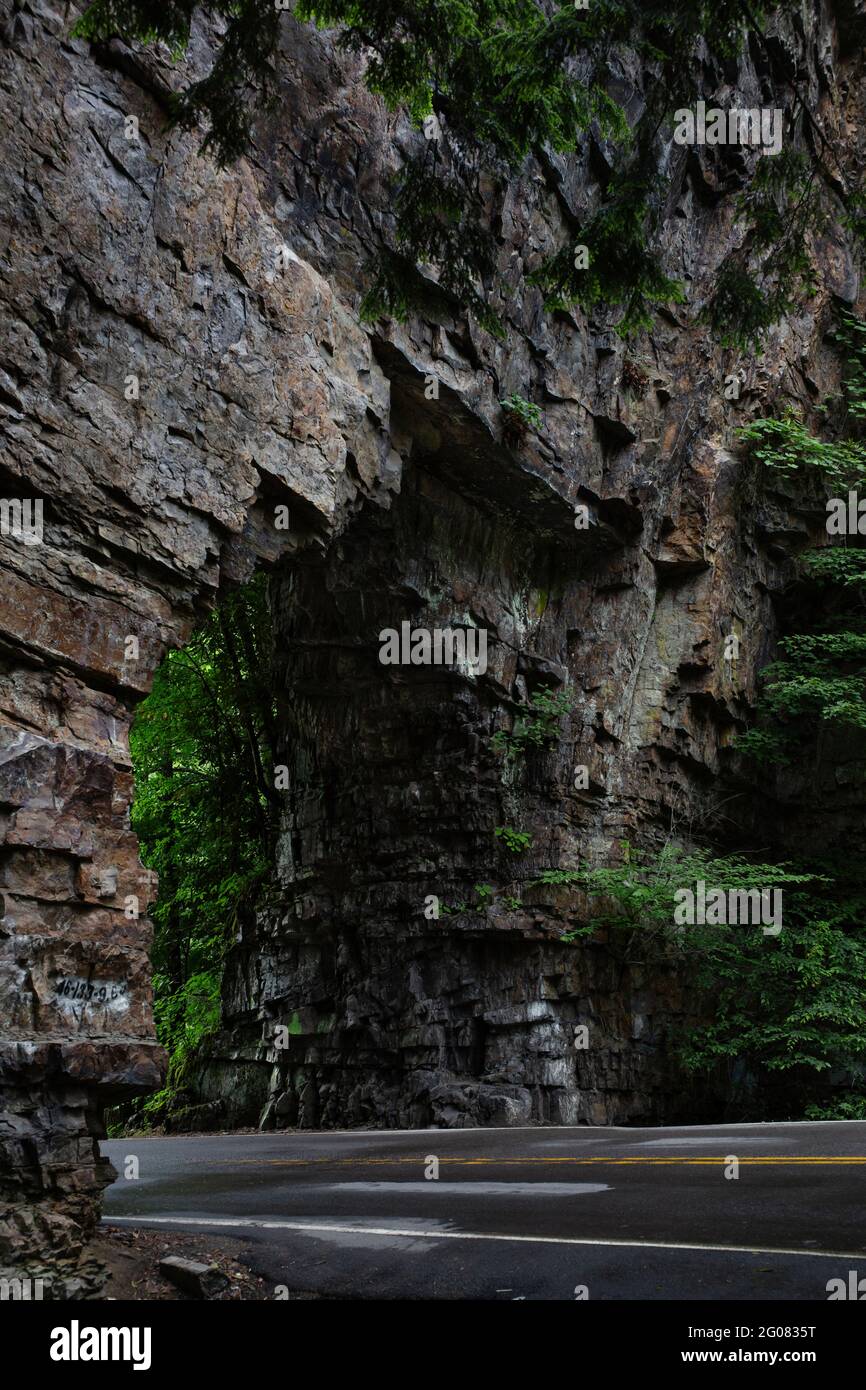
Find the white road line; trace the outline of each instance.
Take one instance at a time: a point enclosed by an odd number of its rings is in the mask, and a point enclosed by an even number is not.
[[[778,1248],[606,1239],[512,1235],[493,1233],[448,1232],[419,1229],[384,1228],[368,1226],[259,1220],[251,1218],[230,1218],[161,1217],[142,1215],[138,1216],[105,1216],[102,1224],[110,1225],[123,1224],[193,1226],[287,1230],[297,1232],[355,1234],[405,1237],[412,1239],[447,1239],[537,1243],[572,1246],[609,1247],[636,1249],[685,1250],[725,1253],[798,1256],[865,1261],[866,1252],[820,1251],[805,1249]]]

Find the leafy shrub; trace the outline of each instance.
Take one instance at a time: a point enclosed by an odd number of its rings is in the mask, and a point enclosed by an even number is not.
[[[516,716],[512,731],[498,730],[491,739],[491,747],[504,755],[506,762],[513,762],[524,756],[529,746],[540,748],[555,742],[559,735],[559,720],[573,708],[574,697],[570,692],[545,690],[534,696],[525,710]]]
[[[688,1071],[710,1070],[720,1063],[744,1063],[754,1071],[783,1072],[801,1068],[816,1075],[838,1067],[860,1068],[866,1060],[866,891],[861,877],[784,864],[756,863],[742,855],[720,856],[668,846],[658,854],[626,849],[627,862],[619,866],[544,871],[533,884],[574,885],[585,896],[584,921],[563,933],[563,941],[578,942],[606,926],[613,954],[630,963],[670,963],[694,981],[697,1003],[703,998],[710,1021],[677,1039],[677,1052]],[[777,937],[747,928],[675,924],[674,914],[676,890],[694,887],[699,880],[721,889],[784,889],[784,923]]]
[[[140,705],[129,739],[137,786],[131,814],[143,862],[159,874],[159,895],[150,912],[155,926],[153,953],[154,1010],[158,1037],[170,1054],[166,1089],[141,1107],[146,1119],[163,1112],[187,1084],[201,1043],[218,1027],[220,990],[225,955],[256,898],[271,863],[276,797],[269,779],[275,762],[271,747],[274,712],[269,680],[270,629],[264,576],[259,576],[251,585],[228,596],[194,633],[183,649],[170,652],[156,674],[151,694]]]
[[[509,826],[499,826],[494,829],[494,834],[503,841],[508,851],[514,854],[520,854],[526,852],[532,843],[532,835],[528,832],[521,831]]]

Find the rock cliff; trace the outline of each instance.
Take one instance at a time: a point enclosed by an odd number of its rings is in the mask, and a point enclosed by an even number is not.
[[[581,157],[531,165],[509,191],[498,232],[508,338],[499,342],[465,321],[360,324],[361,264],[390,217],[388,178],[421,135],[364,89],[357,64],[286,15],[280,108],[259,120],[250,157],[221,172],[166,122],[166,96],[182,79],[164,54],[70,39],[76,6],[0,0],[0,90],[3,108],[0,394],[3,497],[43,503],[41,544],[0,535],[0,1083],[2,1087],[0,1271],[48,1277],[55,1298],[99,1287],[86,1247],[110,1170],[95,1148],[105,1105],[157,1086],[163,1061],[152,1027],[146,906],[153,893],[130,830],[129,722],[159,663],[224,587],[271,569],[285,762],[290,775],[273,882],[229,961],[223,1032],[200,1084],[228,1118],[301,1125],[621,1122],[693,1115],[711,1098],[686,1094],[663,1044],[668,1025],[689,1016],[688,982],[621,967],[600,940],[576,949],[558,941],[569,903],[529,892],[520,906],[424,918],[426,897],[459,907],[479,882],[505,890],[544,867],[608,861],[622,838],[651,843],[672,828],[726,838],[764,823],[761,802],[724,750],[747,721],[775,629],[774,604],[811,522],[781,498],[756,497],[736,448],[736,429],[782,396],[811,404],[837,384],[837,364],[823,342],[831,301],[857,302],[858,277],[841,232],[830,228],[817,248],[823,286],[753,360],[716,347],[697,318],[737,234],[730,197],[744,171],[727,151],[658,147],[672,189],[661,244],[666,270],[688,285],[688,302],[627,351],[603,318],[545,314],[523,275],[573,227],[605,179],[605,147],[589,139]],[[862,73],[825,5],[775,40],[834,140],[850,145],[861,137]],[[490,637],[487,672],[381,666],[377,633],[403,623],[484,628]],[[570,688],[576,701],[556,747],[531,759],[519,783],[505,784],[489,740],[539,688]],[[786,106],[792,93],[749,51],[738,68],[701,55],[707,95]],[[539,404],[543,428],[517,444],[504,438],[500,399],[513,391]],[[492,832],[503,822],[533,834],[519,869]],[[623,105],[641,108],[641,68],[624,60],[616,76]],[[198,27],[183,72],[204,70],[211,36]],[[592,1030],[587,1051],[572,1046],[578,1024]],[[729,634],[740,638],[739,661],[723,659]],[[742,376],[739,399],[725,399],[729,376]],[[289,506],[290,530],[276,527],[276,508]]]

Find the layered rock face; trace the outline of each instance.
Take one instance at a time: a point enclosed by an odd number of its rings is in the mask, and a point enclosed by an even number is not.
[[[127,738],[132,712],[169,644],[180,644],[221,585],[247,578],[255,564],[334,530],[351,498],[391,487],[397,466],[386,428],[388,387],[365,335],[319,274],[298,257],[275,257],[284,236],[251,168],[222,175],[197,159],[193,142],[170,137],[154,95],[125,74],[120,54],[96,62],[86,45],[66,39],[71,18],[43,5],[3,6],[2,94],[4,118],[2,287],[4,330],[0,364],[4,499],[42,510],[41,535],[5,524],[0,539],[0,825],[4,841],[0,869],[0,1072],[2,1076],[0,1273],[46,1278],[46,1296],[71,1296],[94,1285],[85,1250],[102,1187],[114,1176],[95,1146],[105,1104],[158,1086],[164,1060],[153,1031],[146,908],[154,893],[128,826],[132,784]],[[300,516],[289,539],[275,529],[275,505],[289,501]],[[125,139],[128,115],[139,119],[140,139]]]
[[[522,526],[486,499],[467,499],[445,477],[449,459],[459,470],[480,444],[448,434],[443,418],[442,444],[432,424],[424,435],[435,453],[404,468],[401,493],[389,510],[360,519],[322,561],[298,565],[272,585],[290,790],[277,852],[277,882],[230,960],[225,999],[226,1030],[202,1076],[203,1095],[225,1120],[301,1126],[564,1123],[622,1121],[685,1112],[687,1101],[659,1048],[662,1027],[684,1016],[683,981],[632,970],[600,943],[581,948],[559,942],[562,927],[578,920],[576,905],[525,884],[543,866],[571,867],[596,842],[600,853],[632,830],[626,809],[608,794],[612,768],[602,753],[590,693],[604,684],[603,669],[588,669],[586,631],[601,575],[611,571],[595,528],[579,540],[570,511],[553,509],[547,534],[539,514]],[[517,700],[570,681],[577,690],[576,730],[518,772],[494,753],[490,738],[510,717]],[[476,676],[469,666],[383,666],[377,634],[405,623],[415,630],[486,633],[486,671]],[[517,856],[494,833],[503,824],[532,831],[531,852]],[[598,524],[619,566],[624,546],[614,529]],[[392,419],[420,420],[420,406],[410,398],[398,415],[395,391]],[[574,765],[588,766],[588,790],[574,791]]]
[[[360,326],[358,266],[390,216],[387,178],[419,135],[370,96],[326,40],[286,20],[283,104],[259,126],[251,158],[221,173],[165,123],[165,93],[208,62],[208,32],[198,30],[182,75],[161,55],[69,39],[75,8],[1,0],[0,80],[3,109],[0,396],[4,522],[0,536],[0,1086],[0,1273],[47,1278],[54,1298],[98,1288],[85,1248],[110,1171],[95,1149],[105,1104],[155,1087],[163,1064],[151,1022],[146,905],[154,895],[129,828],[128,723],[167,647],[181,643],[220,588],[271,567],[289,787],[272,887],[229,965],[224,1031],[201,1085],[233,1114],[285,1125],[563,1122],[695,1116],[704,1098],[686,1099],[662,1044],[667,1024],[689,1015],[683,981],[622,968],[601,941],[570,948],[558,940],[574,905],[514,888],[544,867],[609,861],[617,841],[717,829],[723,749],[747,716],[774,631],[772,600],[809,525],[783,502],[755,503],[734,449],[735,429],[779,395],[815,400],[835,384],[835,362],[821,345],[830,295],[855,302],[858,282],[843,242],[831,232],[821,250],[826,286],[754,364],[718,350],[692,321],[738,233],[720,193],[740,177],[730,152],[659,148],[676,187],[665,225],[665,267],[690,287],[690,305],[633,348],[637,377],[606,321],[545,314],[521,278],[596,198],[606,152],[590,140],[583,158],[533,167],[509,192],[500,231],[509,336],[502,344],[464,323]],[[839,141],[856,141],[860,97],[828,11],[780,39],[827,128]],[[484,629],[490,642],[487,671],[382,666],[377,634],[402,623]],[[558,744],[509,785],[489,740],[540,687],[569,688],[576,701]],[[735,74],[705,58],[707,95],[786,105],[749,57]],[[544,428],[516,448],[502,440],[499,399],[513,390],[540,403]],[[494,910],[424,917],[429,895],[456,909],[480,882],[500,893]],[[506,823],[533,834],[519,871],[493,830]],[[641,108],[641,72],[626,65],[616,77],[635,112]],[[15,524],[15,503],[42,517],[39,539]],[[760,812],[744,789],[735,814],[746,828]],[[725,376],[743,371],[741,398],[725,400]],[[741,641],[737,663],[723,658],[732,631]],[[578,1025],[589,1026],[589,1049],[573,1048]],[[574,766],[587,766],[589,786],[575,790]]]

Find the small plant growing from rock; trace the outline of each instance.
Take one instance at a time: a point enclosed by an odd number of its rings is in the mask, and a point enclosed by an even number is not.
[[[496,837],[502,839],[509,852],[516,854],[524,853],[530,846],[532,842],[532,836],[529,832],[521,831],[509,826],[497,826],[494,831]]]
[[[510,396],[500,401],[504,414],[503,438],[509,447],[517,447],[523,442],[529,429],[539,430],[542,425],[542,416],[538,406],[528,401],[516,393],[512,393]]]
[[[532,698],[529,704],[517,718],[512,731],[499,730],[492,736],[491,745],[496,751],[504,754],[507,763],[512,763],[523,756],[529,746],[540,747],[554,743],[558,739],[560,718],[571,710],[574,704],[574,696],[571,692],[544,690]]]
[[[505,894],[491,885],[484,883],[474,884],[475,901],[462,901],[449,905],[443,904],[440,910],[442,916],[453,916],[470,913],[485,914],[489,909],[501,904],[513,911],[519,910],[523,905],[519,896]],[[495,833],[500,835],[500,830],[513,837],[518,844],[513,852],[522,853],[531,842],[532,837],[526,832],[513,831],[511,827],[499,827]]]
[[[635,395],[641,398],[645,396],[649,382],[648,376],[633,359],[626,357],[623,363],[621,375],[621,383],[624,389],[630,391]]]

